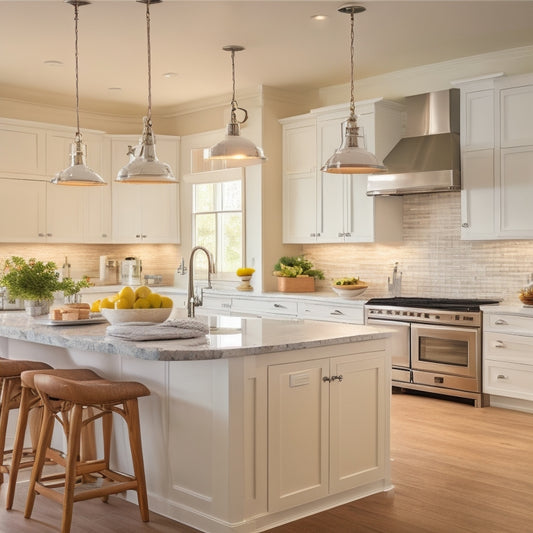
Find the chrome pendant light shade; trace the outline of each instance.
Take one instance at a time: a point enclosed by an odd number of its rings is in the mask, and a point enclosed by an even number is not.
[[[114,181],[125,183],[141,184],[146,183],[178,183],[171,168],[168,164],[162,162],[157,158],[155,137],[152,130],[151,107],[151,53],[150,30],[150,13],[149,8],[150,4],[160,3],[162,0],[137,0],[137,2],[146,4],[147,36],[148,66],[148,113],[144,120],[143,132],[138,146],[129,149],[130,160],[127,165],[121,168],[118,173]]]
[[[366,11],[365,7],[349,4],[339,8],[339,12],[350,14],[351,22],[351,80],[350,113],[349,117],[342,125],[342,142],[340,146],[324,165],[321,169],[324,172],[338,174],[365,174],[382,172],[386,170],[386,167],[379,163],[375,155],[367,151],[363,137],[359,132],[355,111],[354,84],[354,14]]]
[[[78,8],[91,2],[82,0],[64,0],[75,7],[75,59],[76,81],[76,107],[77,129],[74,142],[71,146],[70,159],[71,157],[71,165],[62,171],[58,172],[51,181],[52,184],[74,186],[95,186],[107,184],[102,177],[86,165],[86,146],[82,141],[82,137],[79,125],[79,92],[78,87],[79,83],[78,66]]]
[[[232,76],[233,92],[231,104],[231,121],[227,126],[227,132],[223,140],[208,149],[204,150],[204,158],[212,160],[224,160],[232,167],[241,167],[258,164],[264,162],[266,158],[261,148],[255,145],[252,141],[240,136],[240,124],[245,123],[249,115],[245,109],[238,107],[235,95],[235,52],[244,50],[244,47],[236,45],[223,46],[223,50],[231,52],[232,68]],[[244,118],[240,121],[237,120],[237,111],[244,112]]]

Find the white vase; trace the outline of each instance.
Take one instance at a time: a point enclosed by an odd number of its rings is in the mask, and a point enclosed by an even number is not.
[[[37,316],[49,313],[50,304],[50,300],[24,300],[24,306],[26,313],[30,316]]]

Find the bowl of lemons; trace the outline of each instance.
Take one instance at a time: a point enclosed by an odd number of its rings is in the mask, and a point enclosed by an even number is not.
[[[349,278],[348,277],[344,278],[338,278],[333,280],[332,287],[334,291],[342,298],[351,299],[355,298],[365,292],[368,287],[368,284],[357,277],[353,277]]]
[[[95,301],[91,305],[91,312],[100,312],[105,319],[111,324],[115,324],[131,322],[143,322],[160,323],[166,320],[170,315],[172,311],[173,303],[169,297],[161,295],[152,291],[148,286],[140,286],[135,289],[129,286],[125,286],[118,292],[114,294]]]

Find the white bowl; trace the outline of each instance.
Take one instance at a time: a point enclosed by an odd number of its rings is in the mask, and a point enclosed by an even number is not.
[[[101,312],[105,319],[111,324],[116,324],[130,322],[147,322],[160,323],[166,320],[170,315],[172,311],[172,308],[159,308],[137,309],[112,309],[102,308]]]
[[[366,285],[362,286],[358,285],[345,285],[341,286],[340,285],[336,286],[332,286],[332,289],[342,298],[348,299],[352,299],[362,294],[367,290],[368,286]]]

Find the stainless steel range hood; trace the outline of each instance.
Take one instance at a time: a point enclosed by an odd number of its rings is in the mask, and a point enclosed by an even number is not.
[[[368,176],[367,195],[403,195],[420,193],[453,191],[461,189],[460,174],[460,153],[459,130],[460,125],[459,88],[406,97],[406,135],[382,161],[387,168],[386,172]]]

